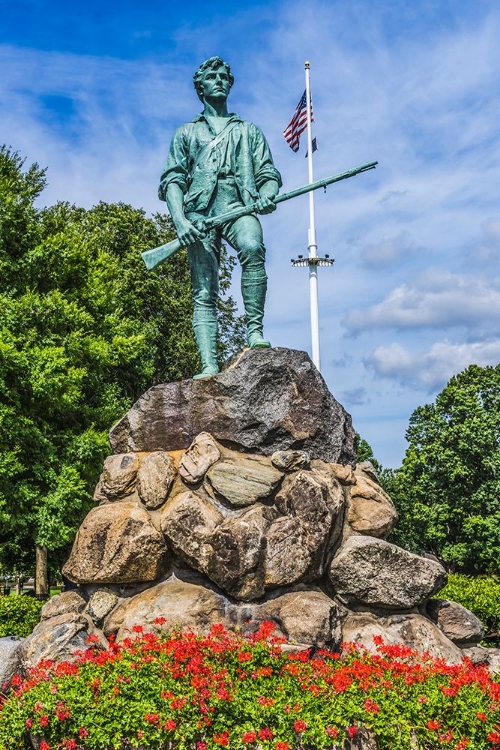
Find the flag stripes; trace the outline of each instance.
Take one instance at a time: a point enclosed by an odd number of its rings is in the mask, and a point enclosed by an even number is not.
[[[299,148],[300,135],[307,128],[307,105],[306,92],[305,90],[297,106],[293,116],[290,122],[284,131],[283,134],[287,142],[294,152],[298,152]],[[314,121],[313,109],[311,100],[311,122]]]

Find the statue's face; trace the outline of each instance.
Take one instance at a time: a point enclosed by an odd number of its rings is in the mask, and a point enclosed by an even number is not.
[[[205,72],[201,80],[201,86],[203,98],[207,100],[226,100],[228,96],[230,88],[230,83],[228,71],[224,66],[219,66],[218,68],[211,70],[210,69]]]

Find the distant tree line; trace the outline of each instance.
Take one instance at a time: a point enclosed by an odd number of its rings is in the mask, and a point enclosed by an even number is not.
[[[107,431],[146,389],[156,383],[191,377],[200,365],[191,327],[192,308],[187,257],[184,250],[153,272],[146,272],[140,252],[173,239],[174,233],[170,219],[160,213],[152,217],[129,205],[100,203],[89,210],[64,202],[42,209],[34,205],[46,183],[45,171],[34,164],[26,169],[20,155],[4,146],[0,148],[0,564],[4,569],[29,571],[34,569],[35,549],[44,556],[46,549],[55,568],[64,560],[81,520],[92,505],[92,494],[105,456],[109,453]],[[242,326],[233,297],[228,296],[233,260],[225,254],[221,267],[222,300],[219,309],[221,361],[243,346]]]

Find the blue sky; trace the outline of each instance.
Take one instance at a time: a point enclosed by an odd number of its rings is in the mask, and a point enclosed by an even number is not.
[[[165,209],[156,196],[159,175],[173,130],[200,110],[191,82],[196,67],[207,57],[217,53],[230,62],[236,79],[229,102],[231,109],[264,129],[287,191],[308,181],[304,146],[294,155],[281,135],[304,88],[304,60],[310,60],[317,143],[315,178],[378,159],[378,169],[332,187],[316,199],[318,252],[336,258],[334,269],[319,271],[322,372],[331,390],[352,415],[356,430],[368,440],[383,466],[399,466],[406,447],[404,435],[412,409],[433,399],[450,377],[473,362],[484,365],[500,362],[500,279],[498,260],[500,245],[500,6],[492,0],[455,1],[313,0],[309,2],[162,2],[78,3],[20,0],[0,3],[0,140],[47,168],[49,184],[41,199],[45,205],[61,199],[89,207],[100,200],[128,202],[152,212]],[[307,252],[307,197],[280,206],[274,215],[264,218],[270,282],[265,332],[275,345],[310,350],[308,272],[290,267],[290,258]]]

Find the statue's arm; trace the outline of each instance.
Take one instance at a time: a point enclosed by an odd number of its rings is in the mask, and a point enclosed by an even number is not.
[[[186,217],[184,211],[184,194],[180,186],[174,182],[170,182],[166,189],[166,201],[173,221],[176,229],[178,238],[182,245],[188,246],[193,243],[203,235]]]

